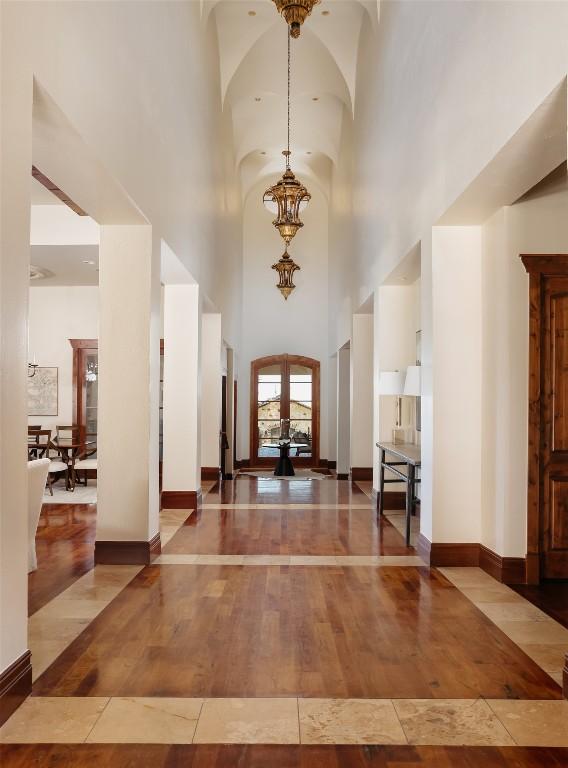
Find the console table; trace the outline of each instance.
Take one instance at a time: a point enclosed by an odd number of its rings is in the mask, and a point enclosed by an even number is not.
[[[403,443],[398,444],[378,442],[377,447],[381,450],[379,492],[379,501],[378,514],[382,516],[384,509],[384,484],[404,482],[406,486],[406,547],[410,546],[410,532],[411,516],[414,512],[416,501],[415,488],[420,479],[416,477],[416,470],[421,467],[421,449],[418,445]],[[385,469],[395,475],[395,478],[385,478]],[[392,456],[394,460],[387,461],[386,455]],[[406,472],[401,471],[400,467],[406,467]]]

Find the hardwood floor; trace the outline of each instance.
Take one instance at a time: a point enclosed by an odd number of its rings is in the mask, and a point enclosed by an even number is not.
[[[132,745],[100,744],[48,745],[0,745],[0,763],[3,768],[87,768],[173,768],[318,768],[564,768],[568,763],[568,749],[505,747],[362,746],[328,745],[317,746],[261,745]]]
[[[257,478],[244,475],[233,481],[225,481],[208,493],[206,501],[207,505],[219,503],[226,504],[291,504],[335,504],[356,503],[366,504],[370,503],[368,498],[355,483],[348,481],[337,481],[330,479],[311,481],[296,481],[280,480],[272,478]]]
[[[515,591],[565,627],[568,628],[568,581],[560,581],[558,582],[544,582],[539,585],[513,585],[512,587]]]
[[[28,612],[30,616],[63,591],[94,566],[94,545],[96,521],[96,505],[78,504],[44,504],[40,518],[36,538],[36,550],[39,569],[28,575]]]
[[[201,509],[191,516],[164,549],[164,553],[229,554],[353,555],[406,555],[415,553],[414,547],[407,548],[402,536],[386,518],[379,519],[368,509],[226,509]]]
[[[174,565],[146,567],[33,685],[35,696],[78,696],[257,697],[268,696],[412,698],[497,698],[560,699],[560,688],[506,636],[436,570],[412,567],[355,567]]]
[[[568,765],[567,737],[559,733],[566,711],[559,686],[544,670],[564,640],[562,627],[548,627],[542,662],[529,654],[530,642],[545,642],[530,605],[478,569],[454,569],[451,574],[423,566],[388,519],[378,520],[371,500],[358,486],[345,480],[277,481],[244,476],[215,486],[207,495],[202,508],[188,517],[165,510],[161,519],[166,542],[163,559],[132,576],[95,569],[75,595],[63,595],[30,621],[41,619],[38,644],[50,655],[28,701],[0,735],[1,768],[91,768],[182,768],[247,768],[412,768],[530,768]],[[95,507],[78,506],[44,512],[38,534],[39,571],[30,576],[30,612],[36,611],[92,567]],[[537,595],[543,609],[562,611],[562,591]],[[521,628],[526,646],[516,645],[497,619]],[[557,748],[499,746],[513,744],[557,744]],[[489,746],[419,746],[415,744],[481,744]],[[370,711],[383,713],[384,721],[367,719]],[[54,732],[66,744],[46,744]],[[284,745],[277,728],[287,728]],[[334,744],[343,739],[354,746]]]

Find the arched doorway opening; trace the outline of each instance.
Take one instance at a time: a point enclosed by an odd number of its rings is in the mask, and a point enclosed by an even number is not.
[[[251,408],[250,421],[251,465],[262,466],[274,464],[278,456],[278,448],[271,447],[280,435],[280,419],[290,419],[290,434],[294,443],[301,443],[303,447],[292,449],[291,454],[295,466],[319,466],[320,367],[319,361],[308,357],[286,354],[258,358],[251,363]]]

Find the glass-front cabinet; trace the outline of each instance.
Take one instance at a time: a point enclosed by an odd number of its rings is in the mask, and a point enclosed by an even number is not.
[[[291,455],[297,465],[317,465],[319,458],[319,362],[313,359],[285,354],[258,359],[252,362],[251,375],[251,462],[255,465],[272,464],[279,453],[278,443],[281,419],[290,419]]]
[[[69,339],[73,350],[73,423],[80,427],[80,439],[93,441],[96,446],[98,427],[98,339]]]

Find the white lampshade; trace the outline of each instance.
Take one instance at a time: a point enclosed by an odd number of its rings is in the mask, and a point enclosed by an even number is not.
[[[384,395],[392,395],[399,396],[404,394],[404,389],[406,373],[405,371],[381,371],[379,378],[379,394]]]
[[[414,396],[418,397],[421,396],[421,367],[416,365],[407,367],[404,389],[404,395],[409,396]]]

